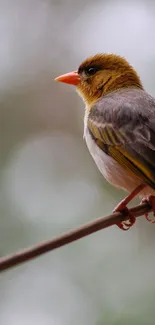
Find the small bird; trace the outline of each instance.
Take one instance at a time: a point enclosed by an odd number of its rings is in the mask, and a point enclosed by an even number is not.
[[[134,68],[129,64],[125,58],[118,55],[101,53],[88,58],[79,66],[78,70],[59,76],[54,80],[76,86],[77,91],[82,98],[85,104],[84,129],[84,137],[88,148],[98,168],[107,181],[115,186],[124,190],[130,193],[127,197],[118,204],[114,211],[128,211],[127,205],[134,197],[139,196],[142,201],[150,204],[155,216],[155,99],[144,90],[141,80]],[[122,230],[127,230],[134,224],[136,219],[133,215],[129,214],[129,220],[117,224]],[[147,220],[155,224],[155,219],[151,219],[146,215]]]

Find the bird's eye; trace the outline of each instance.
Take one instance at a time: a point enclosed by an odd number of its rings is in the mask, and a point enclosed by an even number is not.
[[[85,70],[87,75],[94,75],[99,69],[96,67],[88,67],[90,68],[86,68],[86,70]]]

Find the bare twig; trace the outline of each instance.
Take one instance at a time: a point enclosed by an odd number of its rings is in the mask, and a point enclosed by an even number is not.
[[[55,249],[70,243],[95,232],[113,225],[118,223],[122,221],[128,220],[128,215],[129,214],[125,213],[116,212],[111,215],[97,219],[80,227],[75,229],[60,236],[55,238],[55,239],[44,242],[32,247],[16,253],[12,255],[0,258],[0,271],[6,270],[23,263],[27,261],[35,258],[40,255],[44,254]],[[138,217],[153,210],[149,204],[141,204],[128,210],[136,217]]]

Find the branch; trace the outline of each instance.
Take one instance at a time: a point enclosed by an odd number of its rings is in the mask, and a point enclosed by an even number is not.
[[[73,230],[51,240],[44,242],[32,247],[8,256],[0,258],[0,271],[3,271],[9,269],[39,256],[55,249],[68,244],[77,240],[100,230],[116,224],[129,219],[128,213],[116,212],[108,216],[99,218],[93,221]],[[153,211],[149,204],[145,203],[134,207],[128,210],[136,217],[142,216],[146,213]]]

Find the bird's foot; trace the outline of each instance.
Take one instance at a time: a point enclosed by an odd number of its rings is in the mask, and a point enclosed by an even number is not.
[[[125,231],[130,229],[135,223],[136,219],[129,211],[127,207],[127,205],[131,200],[137,196],[137,194],[144,189],[146,185],[145,184],[141,184],[136,188],[124,199],[117,205],[113,211],[114,212],[119,212],[123,213],[124,212],[127,216],[128,214],[129,219],[125,221],[121,222],[118,224],[117,225],[119,228]]]
[[[151,195],[147,198],[143,198],[140,204],[146,203],[151,205],[153,212],[153,218],[151,218],[149,217],[149,213],[146,213],[145,216],[146,220],[152,223],[153,224],[155,224],[155,196]]]
[[[124,213],[128,215],[129,219],[125,221],[123,221],[117,224],[118,227],[122,230],[126,231],[130,229],[134,224],[136,220],[136,218],[130,213],[128,208],[125,205],[124,207],[122,200],[113,211],[113,213],[115,212],[119,212]]]

